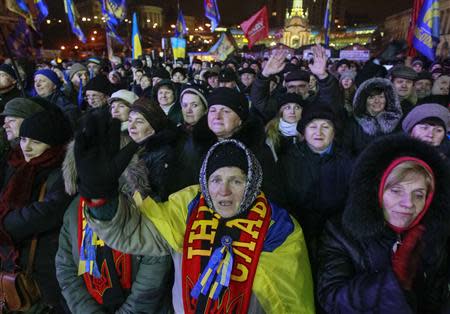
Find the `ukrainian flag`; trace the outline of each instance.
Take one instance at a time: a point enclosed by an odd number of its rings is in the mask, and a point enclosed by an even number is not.
[[[182,12],[181,9],[180,9],[178,13],[178,16],[176,24],[175,33],[175,37],[180,37],[187,34],[187,28],[185,20]]]
[[[34,3],[38,11],[38,22],[41,23],[48,15],[48,8],[44,0],[34,0]]]
[[[325,39],[325,46],[328,46],[329,44],[329,38],[331,25],[332,17],[332,0],[328,0],[327,3],[324,20]]]
[[[68,17],[69,22],[71,26],[73,32],[81,42],[86,43],[86,38],[78,23],[77,24],[78,13],[76,9],[72,0],[64,0],[65,11]]]
[[[138,59],[138,57],[142,55],[142,48],[141,41],[139,33],[137,18],[137,14],[133,12],[133,16],[132,35],[132,58],[134,59]]]
[[[171,37],[171,42],[173,53],[174,60],[178,59],[179,58],[185,58],[186,50],[186,41],[184,38],[178,37]]]
[[[440,38],[440,23],[439,0],[425,0],[419,14],[416,26],[414,33],[413,42],[413,46],[422,54],[432,61],[436,60],[435,59],[435,53],[436,47],[439,42]]]

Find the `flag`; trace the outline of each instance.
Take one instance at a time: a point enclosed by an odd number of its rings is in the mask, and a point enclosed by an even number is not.
[[[241,23],[240,25],[248,41],[248,46],[250,50],[254,43],[255,43],[259,40],[266,38],[269,34],[269,30],[268,13],[267,6],[265,6],[247,20]]]
[[[185,20],[181,10],[181,8],[178,13],[178,16],[175,29],[175,33],[174,36],[176,37],[180,37],[187,34],[187,29]]]
[[[33,55],[33,39],[32,33],[28,27],[26,23],[24,18],[19,17],[19,23],[14,27],[14,31],[8,36],[7,41],[8,46],[14,53],[17,57],[29,57]]]
[[[204,0],[204,3],[205,15],[211,22],[211,31],[214,32],[214,31],[219,24],[220,22],[220,14],[218,9],[217,0]]]
[[[102,14],[105,15],[107,22],[109,21],[112,25],[117,25],[125,18],[126,14],[126,0],[100,0],[102,5]]]
[[[417,54],[415,49],[413,45],[413,39],[417,21],[420,10],[424,2],[424,0],[414,0],[414,1],[411,13],[410,22],[408,30],[407,39],[408,47],[408,56],[412,56],[413,58]]]
[[[214,54],[216,55],[218,60],[223,61],[235,50],[235,46],[226,33],[222,33],[221,36],[215,45],[211,48],[209,52],[210,54]]]
[[[31,26],[33,29],[37,31],[38,29],[37,25],[35,24],[34,19],[37,18],[38,13],[36,8],[33,3],[31,7],[27,4],[25,0],[6,0],[6,8],[12,12],[17,14],[25,19],[27,24]]]
[[[433,61],[435,60],[435,55],[436,47],[439,42],[440,38],[440,23],[439,0],[425,0],[419,14],[413,39],[413,45],[416,49],[430,60]]]
[[[186,50],[186,39],[179,37],[171,37],[171,42],[174,60],[175,60],[179,58],[185,58]]]
[[[328,47],[329,45],[329,38],[331,26],[332,18],[332,0],[327,0],[327,4],[324,19],[324,36],[325,46]]]
[[[86,38],[78,23],[77,24],[78,13],[76,9],[72,0],[64,0],[64,5],[66,14],[67,14],[70,25],[71,25],[72,31],[77,37],[81,42],[86,43]]]
[[[38,23],[41,23],[48,15],[48,8],[44,0],[34,0],[34,3],[37,9],[38,13],[38,18],[37,16]]]
[[[138,59],[138,57],[142,55],[142,48],[141,41],[139,33],[137,18],[137,14],[133,12],[133,16],[132,35],[132,59]]]
[[[106,23],[106,30],[107,36],[111,37],[109,38],[114,38],[117,42],[123,45],[124,43],[123,39],[120,37],[116,30],[115,26],[109,23]]]

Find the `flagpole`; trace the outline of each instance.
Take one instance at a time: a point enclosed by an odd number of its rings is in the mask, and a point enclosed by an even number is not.
[[[5,44],[5,46],[7,54],[11,60],[13,68],[15,72],[21,91],[23,97],[26,97],[26,95],[22,79],[19,71],[14,57],[8,45],[8,43],[2,27],[0,27],[0,31],[2,39]]]

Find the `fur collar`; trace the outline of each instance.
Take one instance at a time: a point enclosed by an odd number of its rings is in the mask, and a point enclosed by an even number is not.
[[[370,135],[384,134],[388,134],[393,132],[399,123],[402,117],[402,111],[399,99],[392,84],[389,80],[382,78],[372,78],[362,83],[356,91],[353,101],[353,110],[355,119],[365,132]],[[384,90],[386,102],[385,110],[375,117],[368,115],[366,109],[366,101],[368,96],[368,92],[374,88],[379,88]]]
[[[386,227],[382,209],[378,202],[378,188],[383,172],[394,159],[401,156],[411,156],[416,157],[426,162],[432,168],[435,175],[436,189],[432,203],[422,220],[429,234],[441,234],[448,231],[450,222],[450,174],[448,164],[434,147],[403,135],[392,135],[378,139],[365,150],[359,157],[354,167],[349,186],[349,195],[342,219],[343,228],[350,236],[359,240],[376,237],[383,233]]]

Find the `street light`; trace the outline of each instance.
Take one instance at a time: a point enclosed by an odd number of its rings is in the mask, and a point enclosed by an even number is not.
[[[78,49],[80,48],[76,45],[75,44],[74,49],[78,50],[76,49]]]
[[[66,48],[63,44],[60,48],[61,50],[65,50]]]
[[[95,41],[95,37],[91,37],[91,41]]]
[[[46,22],[47,24],[51,24],[51,20],[49,19],[47,19]]]

